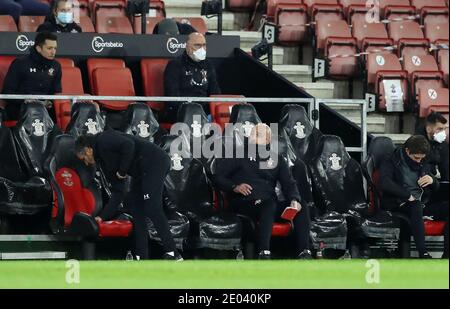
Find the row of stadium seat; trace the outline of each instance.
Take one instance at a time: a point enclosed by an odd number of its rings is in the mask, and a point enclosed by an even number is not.
[[[79,17],[79,24],[84,33],[102,33],[141,34],[141,17],[137,16],[130,19],[126,16],[110,16],[108,12],[102,12],[97,20],[95,26],[89,16],[85,16],[83,15]],[[18,31],[23,32],[35,32],[39,26],[44,22],[46,16],[20,16],[18,26],[10,15],[0,15],[0,32],[5,31],[14,32]],[[204,34],[208,31],[206,23],[202,17],[191,17],[187,18],[181,17],[175,17],[174,19],[179,22],[189,24],[199,32]],[[146,33],[152,34],[155,27],[165,17],[161,16],[156,17],[148,17],[146,23]]]

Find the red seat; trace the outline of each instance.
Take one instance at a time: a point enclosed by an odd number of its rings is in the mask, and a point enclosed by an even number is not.
[[[68,95],[81,95],[85,94],[83,87],[82,77],[80,69],[76,67],[62,66],[62,78],[61,80],[62,90],[61,94]],[[55,113],[58,127],[64,131],[70,121],[71,115],[71,102],[68,100],[55,100],[54,105]]]
[[[57,58],[56,60],[60,63],[61,67],[74,67],[75,65],[73,59],[69,58]]]
[[[424,220],[425,231],[425,235],[428,236],[439,236],[444,235],[446,222],[444,221],[438,221]]]
[[[322,0],[319,2],[316,0],[316,3],[311,6],[308,5],[308,14],[312,17],[312,21],[331,21],[344,19],[343,10],[341,5],[330,3],[336,1],[332,0],[329,0],[330,4],[323,3]],[[323,1],[328,3],[328,0]],[[308,1],[305,1],[305,5],[306,3]]]
[[[132,224],[130,221],[124,220],[113,220],[111,221],[104,221],[100,223],[99,224],[99,237],[124,237],[129,236],[132,230]]]
[[[443,72],[444,76],[444,81],[448,88],[449,84],[449,51],[447,50],[439,50],[438,53],[438,58],[439,70]]]
[[[166,67],[169,60],[167,59],[141,59],[141,71],[143,84],[144,96],[164,96],[164,72]],[[149,106],[153,109],[160,111],[164,109],[164,102],[148,102]]]
[[[122,59],[102,58],[89,58],[87,61],[87,65],[88,75],[90,87],[91,92],[93,92],[94,87],[93,82],[93,72],[98,68],[125,68],[125,63]]]
[[[308,23],[307,9],[306,5],[300,4],[301,1],[297,1],[297,3],[286,3],[283,1],[277,5],[275,15],[275,22],[278,26],[278,42],[282,44],[291,45],[295,44],[296,45],[300,42],[304,41],[306,36],[308,32],[308,27],[304,25]]]
[[[384,11],[384,19],[386,19],[392,21],[411,21],[415,19],[415,8],[412,6],[405,5],[407,6],[387,6]]]
[[[384,71],[389,70],[398,71],[402,71],[402,67],[398,58],[395,54],[384,54],[379,53],[375,54],[369,54],[367,58],[366,66],[367,76],[367,83],[374,86],[376,81],[376,75],[378,71]]]
[[[16,57],[14,56],[0,56],[0,93],[2,92],[4,80],[11,64]]]
[[[226,128],[226,124],[230,123],[231,110],[233,106],[239,104],[235,102],[209,102],[210,113],[212,118],[212,121],[216,123],[220,126],[223,131]],[[211,97],[215,97],[236,98],[245,98],[241,95],[211,95]]]
[[[17,32],[17,30],[18,30],[15,22],[12,16],[8,15],[0,15],[0,32],[4,31],[7,32]]]
[[[419,101],[418,99],[419,107],[419,117],[426,117],[433,111],[439,112],[445,114],[449,114],[449,92],[448,88],[421,88],[419,91]]]
[[[421,24],[427,25],[425,24],[430,23],[447,23],[447,25],[449,20],[448,18],[449,12],[448,8],[444,7],[431,7],[427,6],[422,8],[420,16]]]
[[[411,5],[415,7],[417,13],[421,13],[419,12],[425,7],[440,7],[445,8],[446,6],[445,0],[409,0],[411,1]]]
[[[378,106],[379,110],[383,111],[387,111],[387,107],[386,96],[390,89],[385,89],[383,82],[385,80],[399,80],[400,82],[402,95],[401,97],[403,102],[404,108],[408,103],[408,91],[407,72],[403,71],[393,71],[390,70],[386,71],[378,71],[376,75],[375,89],[375,93],[379,94],[379,102]]]
[[[150,4],[149,16],[156,17],[164,17],[166,16],[165,5],[164,1],[156,0],[150,0],[149,6]]]
[[[129,20],[126,16],[109,16],[107,12],[103,12],[103,10],[97,14],[96,21],[96,26],[95,28],[97,33],[112,33],[129,34],[133,34],[133,29]]]
[[[411,6],[409,0],[379,0],[379,6],[380,14],[380,18],[383,19],[386,17],[385,12],[387,8],[392,7],[409,7]]]
[[[183,24],[188,24],[192,26],[197,32],[204,34],[209,30],[205,21],[202,17],[190,17],[186,18],[182,17],[174,17],[173,19]]]
[[[339,0],[339,4],[341,4],[343,8],[345,16],[350,16],[348,15],[349,13],[350,7],[357,8],[355,7],[364,8],[366,7],[366,0]]]
[[[292,227],[291,223],[287,222],[280,223],[276,222],[274,224],[273,222],[272,232],[272,236],[275,237],[285,237],[287,236],[291,233]]]
[[[363,46],[363,41],[365,42],[365,46],[371,45],[371,41],[379,43],[384,42],[386,46],[392,41],[390,41],[385,27],[383,23],[368,23],[364,20],[355,20],[352,25],[352,33],[354,38],[356,38],[358,47],[360,51],[364,51]]]
[[[449,24],[448,22],[444,23],[430,23],[432,22],[425,24],[425,35],[428,40],[432,43],[434,43],[438,41],[443,41],[441,40],[448,41],[449,39]]]
[[[94,26],[90,17],[85,15],[81,15],[80,18],[79,26],[82,28],[82,32],[85,33],[94,33],[95,31],[95,30]]]
[[[368,15],[370,8],[365,6],[366,5],[360,5],[357,4],[353,5],[349,5],[346,10],[344,9],[345,10],[348,23],[351,24],[355,23],[355,21],[374,23],[378,23],[380,20],[379,16],[375,14],[373,15]],[[368,19],[368,16],[370,16],[370,19]]]
[[[45,16],[23,16],[23,15],[19,17],[18,28],[20,32],[36,32],[37,28],[44,22],[45,18]]]
[[[127,68],[99,68],[93,71],[94,94],[100,96],[135,96],[133,81],[131,71]],[[131,102],[129,101],[99,101],[99,104],[111,110],[125,110]]]
[[[73,3],[73,6],[75,10],[78,10],[80,17],[83,16],[90,16],[90,9],[89,4],[90,0],[78,0],[78,1]],[[83,31],[84,33],[84,28]]]
[[[228,0],[227,2],[226,0],[227,6],[227,8],[231,11],[241,12],[244,11],[251,11],[256,8],[255,7],[257,2],[257,0]]]
[[[395,45],[397,45],[397,50],[399,57],[405,53],[420,55],[424,55],[428,54],[429,41],[425,39],[423,33],[419,24],[415,22],[410,21],[402,22],[394,22],[390,23],[388,29],[389,35],[393,40]]]
[[[165,18],[163,17],[148,17],[146,20],[146,34],[152,34],[156,25]],[[133,25],[134,33],[136,34],[140,34],[142,33],[141,18],[140,16],[135,16],[134,18]]]

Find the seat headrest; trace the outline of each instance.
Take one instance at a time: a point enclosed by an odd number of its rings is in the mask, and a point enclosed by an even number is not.
[[[199,121],[202,126],[207,123],[208,123],[208,119],[201,105],[197,103],[183,103],[179,109],[178,112],[177,116],[178,122],[187,124],[190,129],[192,124],[194,124],[194,121]]]
[[[78,160],[75,155],[75,138],[71,135],[67,134],[63,134],[56,137],[53,144],[52,148],[51,153],[54,157],[56,161],[56,168],[64,166],[70,167],[74,165]]]
[[[179,30],[176,21],[170,18],[166,18],[161,21],[155,26],[153,34],[168,35],[172,35],[172,36],[181,34],[179,32]]]
[[[249,104],[237,104],[232,107],[232,109],[230,117],[230,123],[234,124],[239,123],[245,124],[243,123],[248,122],[255,124],[260,123],[262,122],[257,113],[255,107]]]
[[[346,150],[344,145],[340,137],[333,135],[323,135],[320,140],[318,148],[318,156],[323,165],[327,170],[331,169],[337,171],[342,169],[346,167],[347,163],[352,159]]]
[[[159,124],[154,115],[152,111],[148,105],[141,103],[133,103],[128,106],[127,113],[127,123],[125,133],[130,134],[144,138],[153,139],[153,135],[159,130]]]
[[[368,155],[372,157],[373,159],[374,167],[378,169],[383,161],[390,157],[394,151],[395,150],[395,146],[393,142],[389,137],[384,136],[380,136],[375,138],[371,141],[368,151]]]
[[[24,128],[27,134],[28,135],[43,136],[48,132],[53,130],[54,126],[54,122],[49,115],[47,110],[45,107],[43,102],[39,101],[30,101],[24,103],[21,108],[21,115],[19,120],[15,128]]]
[[[284,106],[281,112],[281,116],[279,122],[280,130],[284,130],[290,136],[293,134],[299,138],[303,138],[307,137],[311,134],[313,130],[313,126],[304,107],[299,105],[290,104]]]
[[[103,131],[105,127],[104,121],[99,112],[94,104],[90,102],[78,102],[73,105],[71,113],[71,118],[70,122],[67,127],[66,131],[70,134],[76,137],[86,134],[95,134],[99,133]]]
[[[180,155],[181,157],[186,158],[190,158],[191,156],[190,152],[189,151],[189,146],[186,140],[183,136],[169,135],[165,135],[161,138],[161,142],[160,147],[170,156],[174,155],[176,153]]]

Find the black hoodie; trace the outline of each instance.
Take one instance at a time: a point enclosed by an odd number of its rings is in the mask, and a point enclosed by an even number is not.
[[[81,33],[82,31],[81,27],[77,24],[75,22],[69,23],[71,24],[64,25],[57,23],[55,15],[51,15],[46,18],[46,19],[43,24],[42,24],[38,27],[37,32],[42,32],[44,31],[60,33]]]

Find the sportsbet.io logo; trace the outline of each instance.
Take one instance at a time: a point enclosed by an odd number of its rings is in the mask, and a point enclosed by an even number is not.
[[[92,48],[94,52],[99,53],[103,51],[105,47],[106,48],[123,48],[124,46],[125,45],[121,42],[110,42],[112,41],[105,42],[103,38],[99,36],[97,36],[93,38],[92,43]]]
[[[180,48],[181,49],[185,49],[186,47],[186,43],[179,43],[177,39],[175,38],[169,38],[167,42],[167,49],[169,53],[174,54],[178,52]]]
[[[28,39],[27,36],[23,35],[18,35],[18,36],[16,40],[16,47],[19,51],[23,52],[27,50],[30,46],[34,46],[34,41]]]

